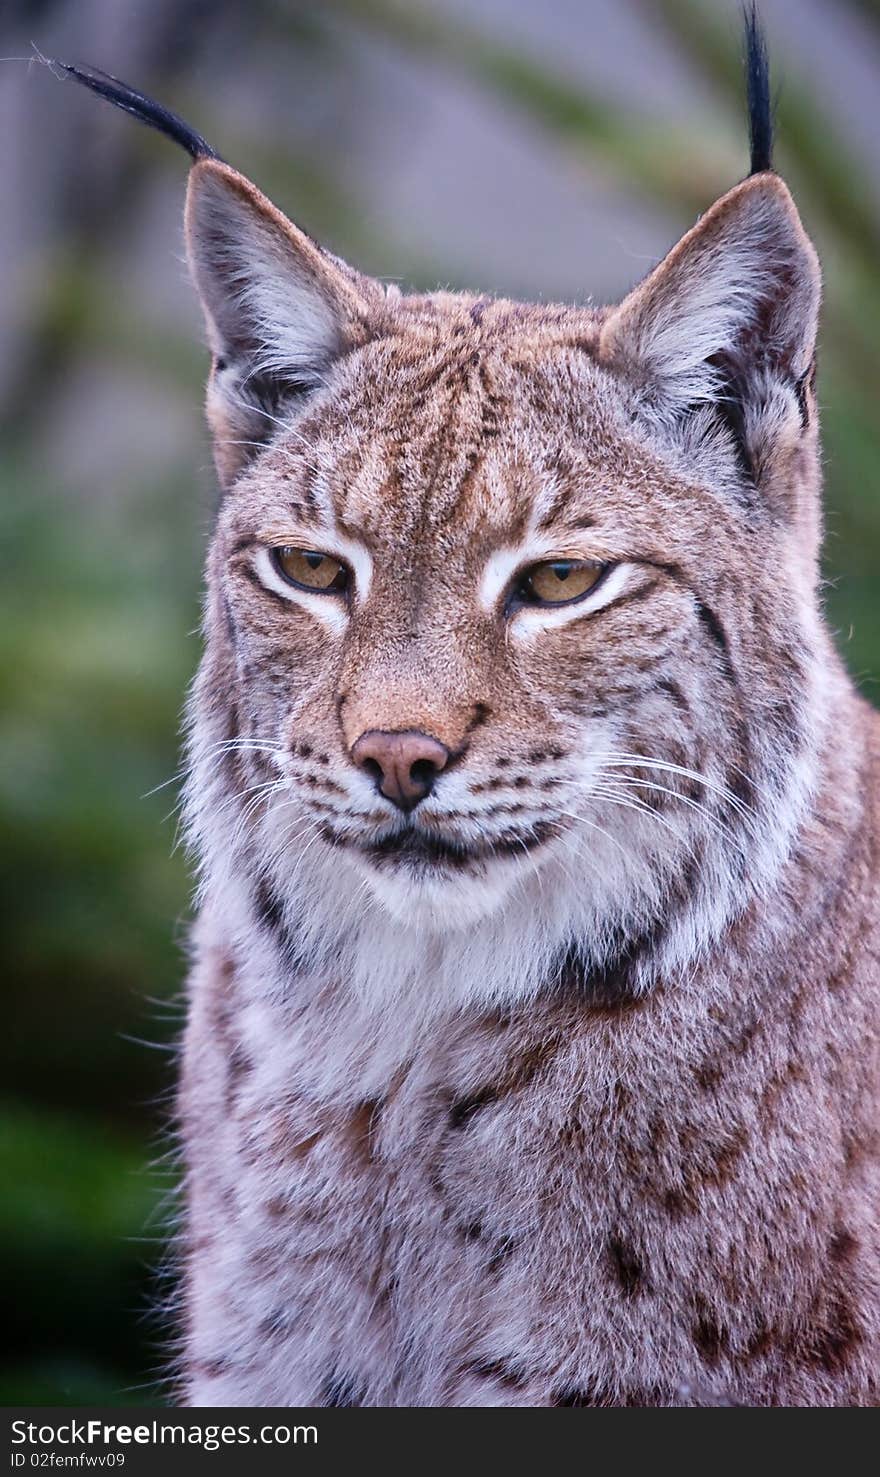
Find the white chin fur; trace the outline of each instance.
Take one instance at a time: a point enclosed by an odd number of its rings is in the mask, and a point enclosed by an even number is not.
[[[390,919],[397,923],[436,933],[456,932],[492,915],[501,907],[522,868],[502,861],[490,861],[477,877],[470,873],[459,875],[452,871],[413,871],[403,864],[393,868],[380,868],[368,862],[359,863],[358,868],[365,877],[371,894]]]

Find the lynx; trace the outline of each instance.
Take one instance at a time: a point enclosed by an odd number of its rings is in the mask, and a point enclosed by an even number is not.
[[[869,1406],[878,1402],[877,980],[880,930],[877,718],[851,686],[824,624],[817,584],[822,512],[814,359],[821,271],[786,185],[771,168],[766,50],[754,20],[747,27],[752,166],[620,304],[599,310],[443,292],[412,296],[363,276],[317,245],[172,113],[103,74],[65,66],[66,73],[181,143],[191,154],[185,238],[213,355],[207,398],[222,497],[208,556],[204,659],[190,700],[186,809],[200,880],[178,1117],[187,1165],[179,1395],[194,1406]]]

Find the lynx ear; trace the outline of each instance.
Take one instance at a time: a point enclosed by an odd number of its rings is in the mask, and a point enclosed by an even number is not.
[[[804,421],[814,356],[820,294],[820,273],[817,255],[803,228],[788,189],[777,175],[767,172],[751,176],[720,199],[606,320],[600,340],[600,357],[625,372],[639,387],[645,407],[669,420],[706,403],[716,403],[750,461],[763,455],[771,428],[759,425],[763,414],[773,404],[772,424],[778,429],[784,417],[784,403]],[[764,436],[763,450],[754,444]]]
[[[255,450],[274,433],[284,402],[318,387],[333,360],[367,337],[367,283],[323,250],[270,203],[247,179],[216,159],[198,161],[191,171],[186,206],[186,238],[190,268],[202,301],[214,362],[208,390],[208,415],[215,438],[215,457],[222,484],[228,485]]]

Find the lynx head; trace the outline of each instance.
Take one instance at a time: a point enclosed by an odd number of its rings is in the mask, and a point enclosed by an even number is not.
[[[458,959],[447,986],[492,1000],[575,974],[638,985],[711,941],[785,858],[808,789],[821,707],[814,656],[824,640],[815,591],[820,526],[813,368],[819,294],[819,265],[786,186],[761,157],[753,174],[722,197],[618,307],[539,307],[467,294],[406,295],[359,274],[315,244],[242,176],[204,150],[194,150],[186,213],[187,246],[214,356],[207,401],[223,495],[208,560],[207,651],[194,696],[191,820],[215,899],[238,877],[263,921],[299,959],[337,958],[345,940],[373,932],[379,973],[403,969],[417,951]]]

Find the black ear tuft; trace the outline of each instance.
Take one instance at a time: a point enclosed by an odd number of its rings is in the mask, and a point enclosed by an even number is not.
[[[744,34],[750,152],[750,174],[772,170],[773,125],[769,81],[769,68],[767,46],[756,3],[751,3],[744,7]]]
[[[185,149],[194,161],[219,157],[206,141],[180,118],[162,105],[111,76],[93,68],[84,68],[57,61],[52,61],[47,64],[58,69],[115,106],[129,113],[139,121],[157,130]]]

